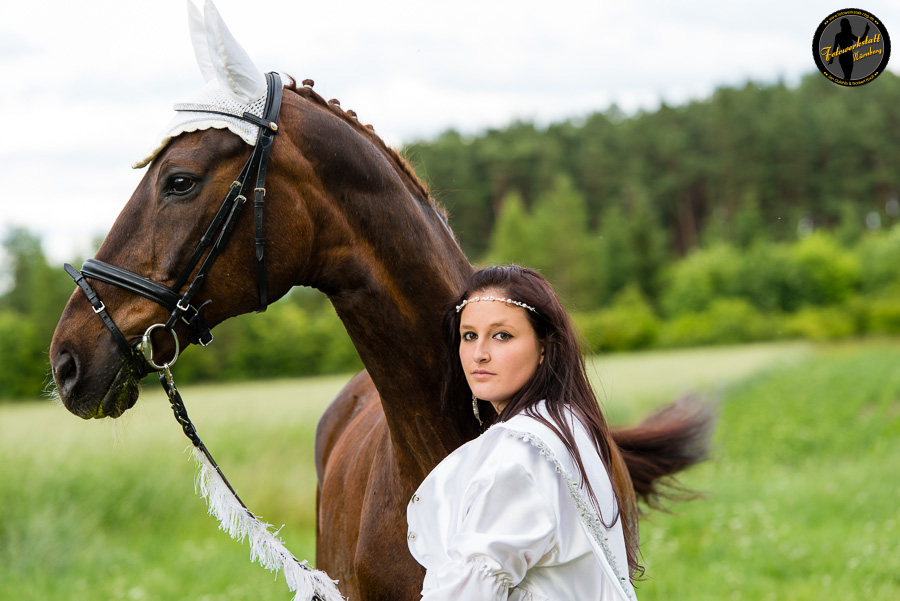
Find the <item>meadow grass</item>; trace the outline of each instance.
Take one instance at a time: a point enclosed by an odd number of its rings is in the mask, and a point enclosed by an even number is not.
[[[643,554],[649,580],[639,585],[640,599],[742,600],[900,599],[900,369],[900,348],[893,342],[823,348],[805,362],[752,377],[729,390],[722,401],[712,460],[681,478],[687,487],[706,492],[705,499],[676,506],[672,515],[656,512],[642,522]]]
[[[900,599],[900,527],[897,514],[900,482],[900,351],[890,342],[814,349],[806,345],[762,345],[594,358],[589,365],[612,423],[632,423],[657,406],[684,393],[699,389],[722,399],[712,461],[684,475],[683,484],[706,492],[705,498],[672,506],[675,513],[651,512],[642,520],[643,558],[649,578],[639,584],[639,599]],[[184,450],[188,443],[172,417],[165,397],[150,383],[135,408],[117,421],[82,422],[51,402],[0,406],[0,599],[250,600],[290,598],[283,581],[249,562],[249,550],[221,533],[192,488],[194,469]],[[264,519],[284,528],[280,535],[297,557],[314,559],[315,483],[312,442],[318,417],[348,377],[337,377],[185,387],[181,390],[198,431],[249,507]]]

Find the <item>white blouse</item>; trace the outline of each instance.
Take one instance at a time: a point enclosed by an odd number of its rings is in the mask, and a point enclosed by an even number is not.
[[[426,570],[422,601],[543,601],[548,600],[611,601],[637,601],[629,576],[621,518],[607,530],[585,493],[577,467],[560,439],[549,428],[534,419],[521,414],[493,427],[449,455],[428,475],[413,496],[407,508],[409,552]],[[605,521],[615,514],[615,500],[609,478],[584,426],[569,412],[580,454]],[[544,403],[539,404],[537,410],[550,419]]]

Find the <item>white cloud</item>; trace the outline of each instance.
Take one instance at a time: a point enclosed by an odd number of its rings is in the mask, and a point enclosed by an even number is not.
[[[543,124],[606,109],[614,102],[627,111],[654,108],[661,99],[673,104],[704,97],[721,85],[739,85],[749,78],[766,83],[781,78],[791,82],[813,69],[809,46],[817,23],[829,11],[817,1],[777,2],[773,0],[604,2],[588,0],[562,2],[498,0],[343,2],[299,2],[219,0],[216,4],[232,30],[262,70],[276,69],[316,81],[316,90],[326,98],[337,97],[394,146],[452,128],[468,133],[526,118]],[[5,2],[0,9],[0,77],[4,83],[0,106],[4,119],[0,147],[0,178],[13,193],[0,203],[0,226],[23,225],[40,232],[54,260],[70,257],[107,229],[141,176],[127,167],[146,151],[170,116],[171,105],[186,98],[201,82],[187,34],[186,13],[183,1],[140,2],[107,0],[84,3],[45,0],[41,2]],[[865,5],[887,24],[900,26],[900,8],[884,0]]]

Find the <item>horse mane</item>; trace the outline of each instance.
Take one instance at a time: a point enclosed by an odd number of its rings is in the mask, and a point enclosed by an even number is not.
[[[428,188],[418,176],[405,158],[397,151],[390,147],[376,134],[372,125],[361,123],[355,111],[342,109],[337,99],[326,100],[313,90],[314,81],[310,79],[303,80],[301,87],[298,87],[296,79],[290,76],[291,82],[285,88],[322,107],[341,119],[355,130],[368,139],[383,152],[401,174],[405,176],[412,188],[423,198],[428,200],[446,221],[447,217],[444,209],[437,204],[431,196]]]

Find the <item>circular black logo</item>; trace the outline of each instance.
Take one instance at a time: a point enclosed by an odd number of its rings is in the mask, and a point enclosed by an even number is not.
[[[890,54],[890,39],[884,24],[871,13],[864,10],[848,8],[834,12],[820,23],[813,38],[812,50],[815,63],[821,73],[835,83],[846,86],[856,86],[869,83],[885,71]]]

